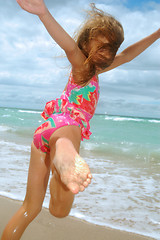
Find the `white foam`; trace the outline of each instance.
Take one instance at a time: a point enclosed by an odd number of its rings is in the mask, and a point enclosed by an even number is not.
[[[146,121],[144,119],[134,118],[128,117],[124,117],[116,116],[118,117],[114,116],[110,117],[112,116],[106,116],[105,119],[106,120],[121,121],[131,121],[142,122]]]
[[[12,129],[11,127],[1,125],[0,128],[0,132],[3,132],[8,131]]]
[[[7,118],[11,116],[10,114],[5,114],[3,115],[2,116],[2,117],[6,117]]]
[[[135,118],[129,117],[113,116],[106,116],[105,119],[106,120],[121,121],[128,121],[143,122],[158,123],[160,123],[160,120],[152,119],[148,120],[148,119]]]
[[[75,211],[72,209],[69,215],[79,219],[85,220],[87,222],[97,225],[105,227],[109,227],[109,228],[123,231],[127,232],[131,232],[137,234],[143,235],[144,236],[153,238],[153,237],[158,240],[160,240],[159,236],[160,235],[156,233],[146,234],[146,232],[141,231],[137,231],[130,228],[119,226],[114,226],[113,224],[105,223],[107,222],[102,222],[98,221],[93,218],[91,218],[86,215],[84,215],[79,212]]]
[[[25,113],[31,113],[36,114],[40,114],[42,112],[37,111],[25,110],[18,110],[18,112]]]
[[[113,120],[114,117],[111,117],[107,116],[106,115],[105,120]]]
[[[70,215],[80,219],[86,219],[86,216],[83,214],[74,209],[71,209]]]
[[[82,143],[82,145],[85,150],[90,150],[88,151],[95,149],[96,145],[96,143],[89,142],[85,142],[85,144]]]
[[[9,149],[13,148],[15,150],[21,151],[30,152],[30,146],[23,145],[12,142],[4,141],[5,140],[0,140],[0,145],[3,146],[7,147]]]
[[[160,120],[148,120],[149,122],[154,123],[160,123]]]
[[[8,192],[0,191],[0,196],[6,197],[14,200],[18,200],[22,201],[24,199],[18,195],[14,194]]]
[[[116,117],[112,119],[114,120],[112,121],[134,121],[139,122],[143,122],[146,120],[136,118],[132,118],[120,117]]]

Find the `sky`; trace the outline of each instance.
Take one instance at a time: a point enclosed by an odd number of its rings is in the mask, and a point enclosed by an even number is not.
[[[0,20],[0,107],[11,107],[33,109],[43,109],[46,102],[59,97],[61,94],[67,82],[70,69],[70,65],[63,51],[55,43],[49,35],[40,21],[37,16],[28,13],[22,10],[15,0],[0,1],[0,10],[1,8]],[[121,115],[145,117],[160,118],[160,40],[158,40],[139,56],[132,61],[112,70],[100,75],[100,97],[96,113],[107,113],[111,115]],[[122,24],[124,29],[125,39],[118,52],[120,52],[130,45],[152,33],[160,27],[160,0],[94,0],[97,7],[111,14],[119,20]],[[50,0],[46,0],[46,4],[52,14],[67,32],[72,36],[81,24],[85,18],[85,13],[84,9],[89,9],[90,0],[62,0],[56,1]]]

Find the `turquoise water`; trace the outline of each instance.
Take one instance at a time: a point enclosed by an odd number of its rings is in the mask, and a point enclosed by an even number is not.
[[[86,191],[77,195],[71,213],[71,215],[102,225],[109,226],[115,228],[134,232],[160,239],[160,190],[159,186],[160,178],[160,119],[152,119],[102,115],[95,115],[91,122],[91,130],[93,133],[90,140],[85,140],[81,145],[81,154],[85,159],[89,165],[93,175],[93,179],[92,183]],[[40,115],[40,111],[18,109],[0,108],[0,162],[1,166],[0,171],[0,194],[11,198],[23,200],[25,194],[31,142],[34,131],[43,121]],[[49,200],[49,191],[47,192],[44,204],[47,208]]]

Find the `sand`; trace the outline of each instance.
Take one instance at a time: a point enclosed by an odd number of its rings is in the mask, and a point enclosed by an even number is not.
[[[21,239],[24,240],[44,240],[44,239],[48,240],[52,239],[59,240],[147,240],[154,239],[147,237],[127,232],[100,226],[86,222],[70,216],[62,219],[58,219],[54,217],[49,213],[48,209],[43,208],[41,212],[37,218],[30,224],[24,233]],[[20,206],[22,202],[9,199],[1,196],[0,199],[0,237],[3,230],[8,221],[14,213]]]

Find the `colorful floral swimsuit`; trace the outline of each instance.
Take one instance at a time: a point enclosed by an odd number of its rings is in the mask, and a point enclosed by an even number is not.
[[[35,147],[46,153],[50,152],[49,144],[49,140],[51,136],[55,131],[61,127],[69,125],[75,125],[81,127],[81,137],[89,140],[90,134],[91,136],[89,120],[93,117],[97,104],[99,97],[99,85],[98,80],[96,76],[93,77],[89,83],[89,84],[83,87],[74,83],[74,80],[71,72],[68,84],[66,90],[63,92],[61,97],[55,100],[46,103],[45,109],[41,115],[46,121],[35,131],[33,140]]]

